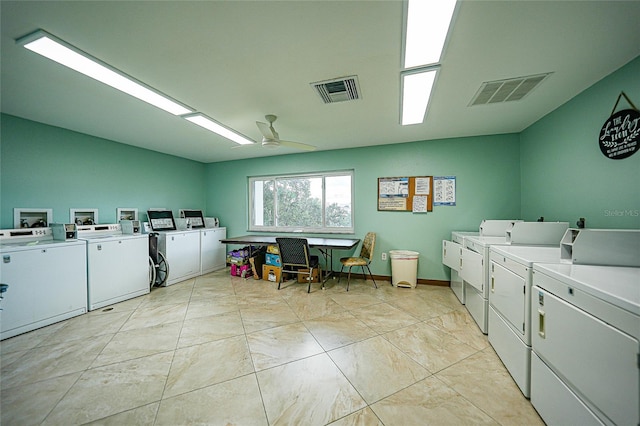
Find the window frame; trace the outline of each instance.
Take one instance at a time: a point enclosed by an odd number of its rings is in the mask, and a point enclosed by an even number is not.
[[[296,173],[273,175],[249,176],[247,180],[248,186],[248,230],[252,232],[306,233],[311,234],[353,234],[355,227],[355,172],[352,168],[347,170],[326,171],[303,173]],[[277,203],[278,196],[277,191],[277,182],[279,179],[286,180],[296,179],[297,178],[322,178],[321,198],[322,224],[320,227],[314,226],[280,226],[276,225],[270,226],[255,225],[255,207],[254,190],[256,181],[274,181],[274,208],[276,217],[278,208]],[[326,227],[326,178],[335,177],[337,176],[346,176],[350,177],[350,203],[351,227]]]

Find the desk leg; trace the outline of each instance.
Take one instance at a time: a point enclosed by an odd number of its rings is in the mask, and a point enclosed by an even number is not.
[[[333,250],[331,249],[324,249],[318,248],[324,259],[325,267],[327,269],[322,283],[326,283],[328,281],[329,277],[333,275],[333,271],[332,267],[333,263]]]

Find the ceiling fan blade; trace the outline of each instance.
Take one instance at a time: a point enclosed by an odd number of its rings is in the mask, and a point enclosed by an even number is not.
[[[250,144],[238,144],[234,146],[231,147],[231,149],[244,149],[256,147],[258,147],[261,145],[258,143],[254,143]]]
[[[278,138],[277,134],[275,134],[270,125],[265,123],[256,121],[256,124],[263,136],[268,139],[276,139]]]
[[[316,148],[315,146],[297,142],[287,141],[280,140],[280,144],[284,146],[290,147],[302,150],[311,151],[316,150],[317,146]]]

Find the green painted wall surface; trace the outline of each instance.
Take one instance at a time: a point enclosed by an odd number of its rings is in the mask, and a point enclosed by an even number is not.
[[[7,115],[1,115],[0,170],[1,188],[0,224],[1,228],[13,228],[13,208],[53,208],[53,221],[68,223],[70,208],[99,208],[99,223],[115,223],[117,207],[137,208],[145,219],[148,207],[167,207],[177,213],[180,208],[205,209],[205,164],[134,147]]]
[[[640,57],[636,59],[589,88],[521,133],[522,217],[526,220],[534,220],[541,215],[547,220],[558,220],[569,221],[572,227],[580,217],[585,217],[587,228],[640,228],[640,153],[621,160],[613,160],[606,157],[600,151],[598,140],[601,128],[611,113],[618,96],[623,90],[636,106],[640,107]],[[617,110],[630,108],[626,101],[622,98]]]
[[[247,177],[252,176],[351,169],[355,169],[355,237],[362,238],[367,231],[377,232],[376,255],[371,267],[374,274],[390,275],[390,262],[380,260],[380,253],[395,249],[406,249],[420,252],[418,278],[425,279],[448,280],[449,270],[441,264],[441,240],[450,237],[451,230],[477,230],[482,219],[520,218],[520,154],[517,135],[462,138],[290,155],[207,164],[207,213],[219,217],[229,236],[246,235],[248,227]],[[384,177],[422,175],[457,176],[457,205],[453,207],[437,206],[429,214],[414,214],[407,212],[377,212],[377,178]],[[346,252],[336,252],[336,256],[347,256]],[[340,264],[334,260],[334,269]]]

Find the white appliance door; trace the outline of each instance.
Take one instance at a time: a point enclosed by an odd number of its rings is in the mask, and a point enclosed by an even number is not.
[[[532,308],[532,342],[534,351],[572,388],[582,395],[588,406],[594,407],[617,425],[634,425],[640,423],[640,397],[639,393],[640,373],[638,366],[638,355],[639,341],[601,321],[597,318],[538,287],[533,287]]]
[[[209,229],[209,228],[201,231],[201,272],[205,273],[224,268],[226,265],[226,253],[225,246],[219,240],[226,238],[226,230],[222,228],[217,228]]]
[[[200,232],[188,232],[184,233],[171,233],[166,236],[166,255],[169,266],[169,279],[168,283],[174,283],[184,279],[198,275],[200,271]]]
[[[598,426],[603,424],[592,411],[588,409],[585,405],[534,352],[531,357],[531,402],[546,424],[551,425],[565,425]]]
[[[473,251],[463,247],[462,252],[462,266],[460,270],[460,275],[463,279],[465,281],[475,288],[482,294],[484,294],[485,282],[484,257],[482,254]]]
[[[67,246],[37,249],[3,253],[3,262],[1,268],[2,282],[10,285],[0,305],[3,309],[1,320],[2,338],[6,338],[86,312],[87,302],[86,248],[84,244],[71,244]]]
[[[525,306],[528,302],[525,281],[522,277],[516,274],[496,263],[491,262],[491,274],[489,296],[490,304],[493,306],[518,334],[524,341],[525,329]]]
[[[107,241],[91,241],[87,246],[88,269],[88,288],[89,310],[97,309],[129,298],[148,293],[149,289],[148,242],[147,238],[129,238]]]
[[[454,242],[443,240],[442,243],[442,263],[447,266],[453,270],[458,271],[460,270],[461,260],[461,254],[462,246]]]
[[[451,289],[461,303],[464,304],[466,303],[466,295],[464,286],[463,281],[460,277],[458,272],[452,269],[451,272],[450,285]]]

